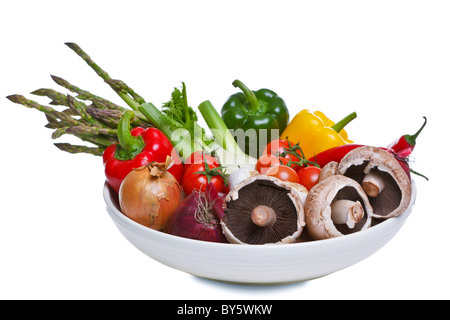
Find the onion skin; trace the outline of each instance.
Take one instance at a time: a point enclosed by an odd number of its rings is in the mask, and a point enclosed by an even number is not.
[[[204,241],[224,243],[228,243],[228,241],[224,235],[220,224],[220,220],[213,205],[211,211],[211,215],[209,219],[209,223],[205,221],[201,223],[196,216],[196,211],[198,207],[198,203],[203,199],[200,192],[196,191],[185,198],[178,207],[170,220],[167,230],[168,233],[173,235],[191,239]],[[218,196],[216,191],[216,195],[214,204],[218,204],[222,205],[225,196]]]
[[[163,230],[167,225],[171,217],[180,203],[181,197],[181,189],[175,177],[164,168],[155,175],[152,169],[152,163],[151,164],[135,169],[126,176],[119,190],[119,203],[122,211],[127,217],[140,224],[156,230]]]

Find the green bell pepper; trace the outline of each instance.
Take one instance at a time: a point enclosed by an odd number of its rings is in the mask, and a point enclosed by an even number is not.
[[[232,84],[243,91],[231,95],[222,107],[221,114],[223,120],[229,129],[242,129],[246,135],[244,139],[237,137],[237,131],[234,136],[240,147],[248,154],[255,157],[259,157],[268,143],[274,139],[277,139],[286,127],[289,121],[289,111],[283,99],[279,97],[276,93],[268,89],[261,89],[257,91],[252,91],[245,86],[241,81],[235,80]],[[255,129],[258,149],[256,150],[257,154],[254,154],[254,144],[249,129]],[[266,133],[259,131],[265,129]],[[271,131],[276,128],[279,131]]]

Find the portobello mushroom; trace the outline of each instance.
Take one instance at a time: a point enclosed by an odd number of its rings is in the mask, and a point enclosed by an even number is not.
[[[305,210],[307,229],[312,238],[316,240],[333,238],[367,229],[371,226],[373,212],[367,196],[359,184],[352,179],[341,175],[332,175],[316,184],[308,193],[305,203]]]
[[[274,177],[263,175],[258,175],[249,178],[241,182],[230,191],[225,198],[224,205],[225,216],[221,221],[223,231],[229,242],[241,244],[292,243],[298,239],[305,225],[305,219],[303,203],[308,191],[301,185],[283,181]]]
[[[355,149],[351,151],[341,160],[337,169],[337,173],[352,178],[360,184],[368,196],[373,209],[374,217],[380,219],[385,219],[398,216],[407,209],[411,200],[411,182],[409,177],[396,158],[390,153],[380,148],[368,146],[364,146]]]

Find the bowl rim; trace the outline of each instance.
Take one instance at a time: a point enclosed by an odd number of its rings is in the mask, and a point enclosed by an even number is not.
[[[337,244],[343,241],[354,241],[353,238],[357,238],[375,233],[383,229],[390,229],[396,225],[400,224],[406,220],[414,207],[417,194],[416,182],[411,177],[411,200],[409,206],[400,216],[396,217],[390,218],[380,223],[365,230],[339,237],[286,244],[281,243],[277,244],[274,243],[258,245],[251,245],[247,244],[241,245],[235,245],[228,243],[211,242],[187,238],[169,234],[165,232],[149,228],[138,223],[129,218],[118,209],[112,199],[113,191],[106,181],[104,184],[103,191],[103,198],[111,212],[121,221],[132,228],[136,228],[145,234],[154,237],[187,243],[197,246],[202,246],[214,248],[233,248],[233,250],[247,250],[251,247],[251,250],[268,250],[273,248],[277,248],[281,249],[288,248],[294,249],[299,248],[307,248],[317,246],[324,246],[332,244]]]

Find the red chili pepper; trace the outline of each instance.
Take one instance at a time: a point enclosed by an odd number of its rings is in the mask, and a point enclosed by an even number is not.
[[[341,145],[321,152],[314,157],[311,157],[309,160],[317,163],[321,168],[330,162],[334,161],[339,163],[346,154],[352,150],[365,145],[361,144],[348,144],[344,145]],[[410,172],[412,172],[406,159],[398,157],[398,155],[389,148],[380,147],[380,148],[389,152],[394,155],[394,156],[405,171],[410,178]]]
[[[412,152],[415,146],[417,137],[423,129],[427,122],[427,118],[423,117],[425,120],[420,129],[413,135],[404,135],[388,146],[387,148],[381,147],[380,148],[389,152],[394,155],[409,177],[411,173],[421,176],[427,180],[429,179],[421,174],[411,169],[408,162],[408,157]],[[347,153],[356,148],[364,146],[360,144],[346,144],[326,150],[309,159],[309,161],[314,161],[321,167],[332,161],[340,162]]]
[[[416,140],[418,136],[425,126],[427,122],[427,118],[423,117],[425,120],[422,126],[421,127],[415,134],[411,135],[404,135],[395,141],[391,143],[388,147],[390,149],[400,157],[403,158],[407,158],[412,152],[416,144]]]
[[[320,167],[323,167],[330,162],[334,161],[339,163],[346,154],[352,150],[356,148],[364,146],[361,144],[345,144],[347,145],[342,145],[331,148],[321,152],[316,155],[315,156],[310,158],[309,161],[313,161],[317,163]]]
[[[119,143],[110,146],[103,152],[103,160],[105,171],[106,179],[116,192],[118,192],[123,179],[134,169],[145,165],[153,161],[160,162],[165,162],[167,156],[171,156],[174,162],[168,170],[177,180],[181,184],[182,179],[184,172],[184,165],[172,145],[169,139],[159,130],[153,127],[145,129],[140,127],[131,129],[130,122],[135,116],[132,111],[125,111],[120,120],[118,128],[118,137]]]

